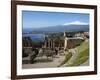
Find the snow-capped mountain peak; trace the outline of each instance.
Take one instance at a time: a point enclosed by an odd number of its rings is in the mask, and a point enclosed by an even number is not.
[[[77,21],[72,21],[74,22],[65,23],[62,25],[90,25],[88,23]]]

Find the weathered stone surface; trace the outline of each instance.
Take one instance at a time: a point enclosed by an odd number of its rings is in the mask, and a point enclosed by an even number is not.
[[[75,48],[75,47],[80,45],[84,40],[80,38],[68,38],[67,45],[67,47],[68,49]]]

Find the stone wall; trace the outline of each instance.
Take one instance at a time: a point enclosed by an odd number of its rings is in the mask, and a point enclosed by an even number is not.
[[[84,40],[80,38],[68,38],[67,45],[67,49],[75,48],[75,47],[80,45]]]

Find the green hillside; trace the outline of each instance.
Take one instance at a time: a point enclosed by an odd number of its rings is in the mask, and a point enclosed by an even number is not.
[[[89,42],[84,42],[79,46],[77,47],[78,51],[78,55],[76,59],[74,60],[72,64],[66,65],[69,66],[78,66],[82,64],[88,60],[89,58]]]
[[[85,42],[81,43],[81,45],[77,47],[76,48],[78,52],[79,53],[73,54],[78,56],[74,59],[74,60],[70,62],[70,60],[72,57],[73,56],[72,53],[65,52],[68,54],[65,55],[65,59],[64,60],[59,66],[61,66],[65,65],[66,67],[69,66],[78,66],[82,64],[88,60],[89,58],[89,42],[87,41],[83,41]]]

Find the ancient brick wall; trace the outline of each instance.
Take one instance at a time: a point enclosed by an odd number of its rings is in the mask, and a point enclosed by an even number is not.
[[[82,39],[74,38],[76,39],[72,38],[70,39],[68,39],[67,43],[67,47],[68,49],[75,48],[75,47],[80,45],[84,40]]]

